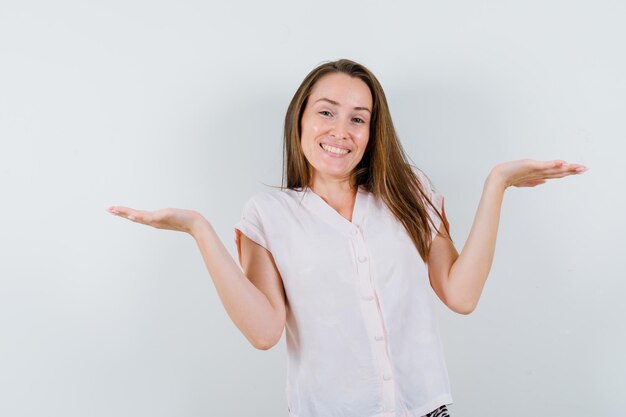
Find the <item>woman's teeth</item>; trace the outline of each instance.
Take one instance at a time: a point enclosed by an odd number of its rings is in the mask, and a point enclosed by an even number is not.
[[[332,153],[341,155],[346,154],[350,152],[349,150],[333,147],[325,144],[321,144],[321,147],[325,150]]]

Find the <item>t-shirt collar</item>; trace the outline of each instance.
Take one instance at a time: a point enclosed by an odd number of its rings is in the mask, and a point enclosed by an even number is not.
[[[353,236],[358,228],[362,227],[369,200],[368,192],[362,186],[358,186],[356,198],[353,210],[351,222],[340,214],[318,195],[308,188],[304,191],[303,203],[313,211],[317,215],[325,221],[343,233],[349,236]]]

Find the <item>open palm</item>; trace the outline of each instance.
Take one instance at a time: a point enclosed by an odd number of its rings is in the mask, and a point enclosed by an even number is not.
[[[137,223],[141,223],[147,225],[160,229],[164,229],[191,233],[193,226],[201,216],[197,211],[175,208],[166,208],[153,211],[141,210],[136,210],[128,207],[120,206],[112,206],[106,210],[115,215],[126,218]]]
[[[493,168],[492,173],[502,180],[506,187],[512,186],[519,187],[531,187],[545,183],[547,179],[560,178],[570,175],[579,174],[588,170],[584,165],[578,164],[568,163],[562,160],[540,161],[529,159],[518,160],[500,163]]]

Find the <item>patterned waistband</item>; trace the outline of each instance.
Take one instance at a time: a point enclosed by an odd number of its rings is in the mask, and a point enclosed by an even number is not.
[[[442,405],[442,406],[431,412],[427,414],[423,417],[450,417],[450,415],[446,405]]]

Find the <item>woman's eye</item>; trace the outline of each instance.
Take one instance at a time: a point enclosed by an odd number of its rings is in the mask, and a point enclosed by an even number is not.
[[[318,112],[324,116],[331,116],[331,113],[328,111],[325,110]]]
[[[361,118],[357,117],[353,119],[355,122],[361,124],[361,123],[365,123],[365,121]]]

